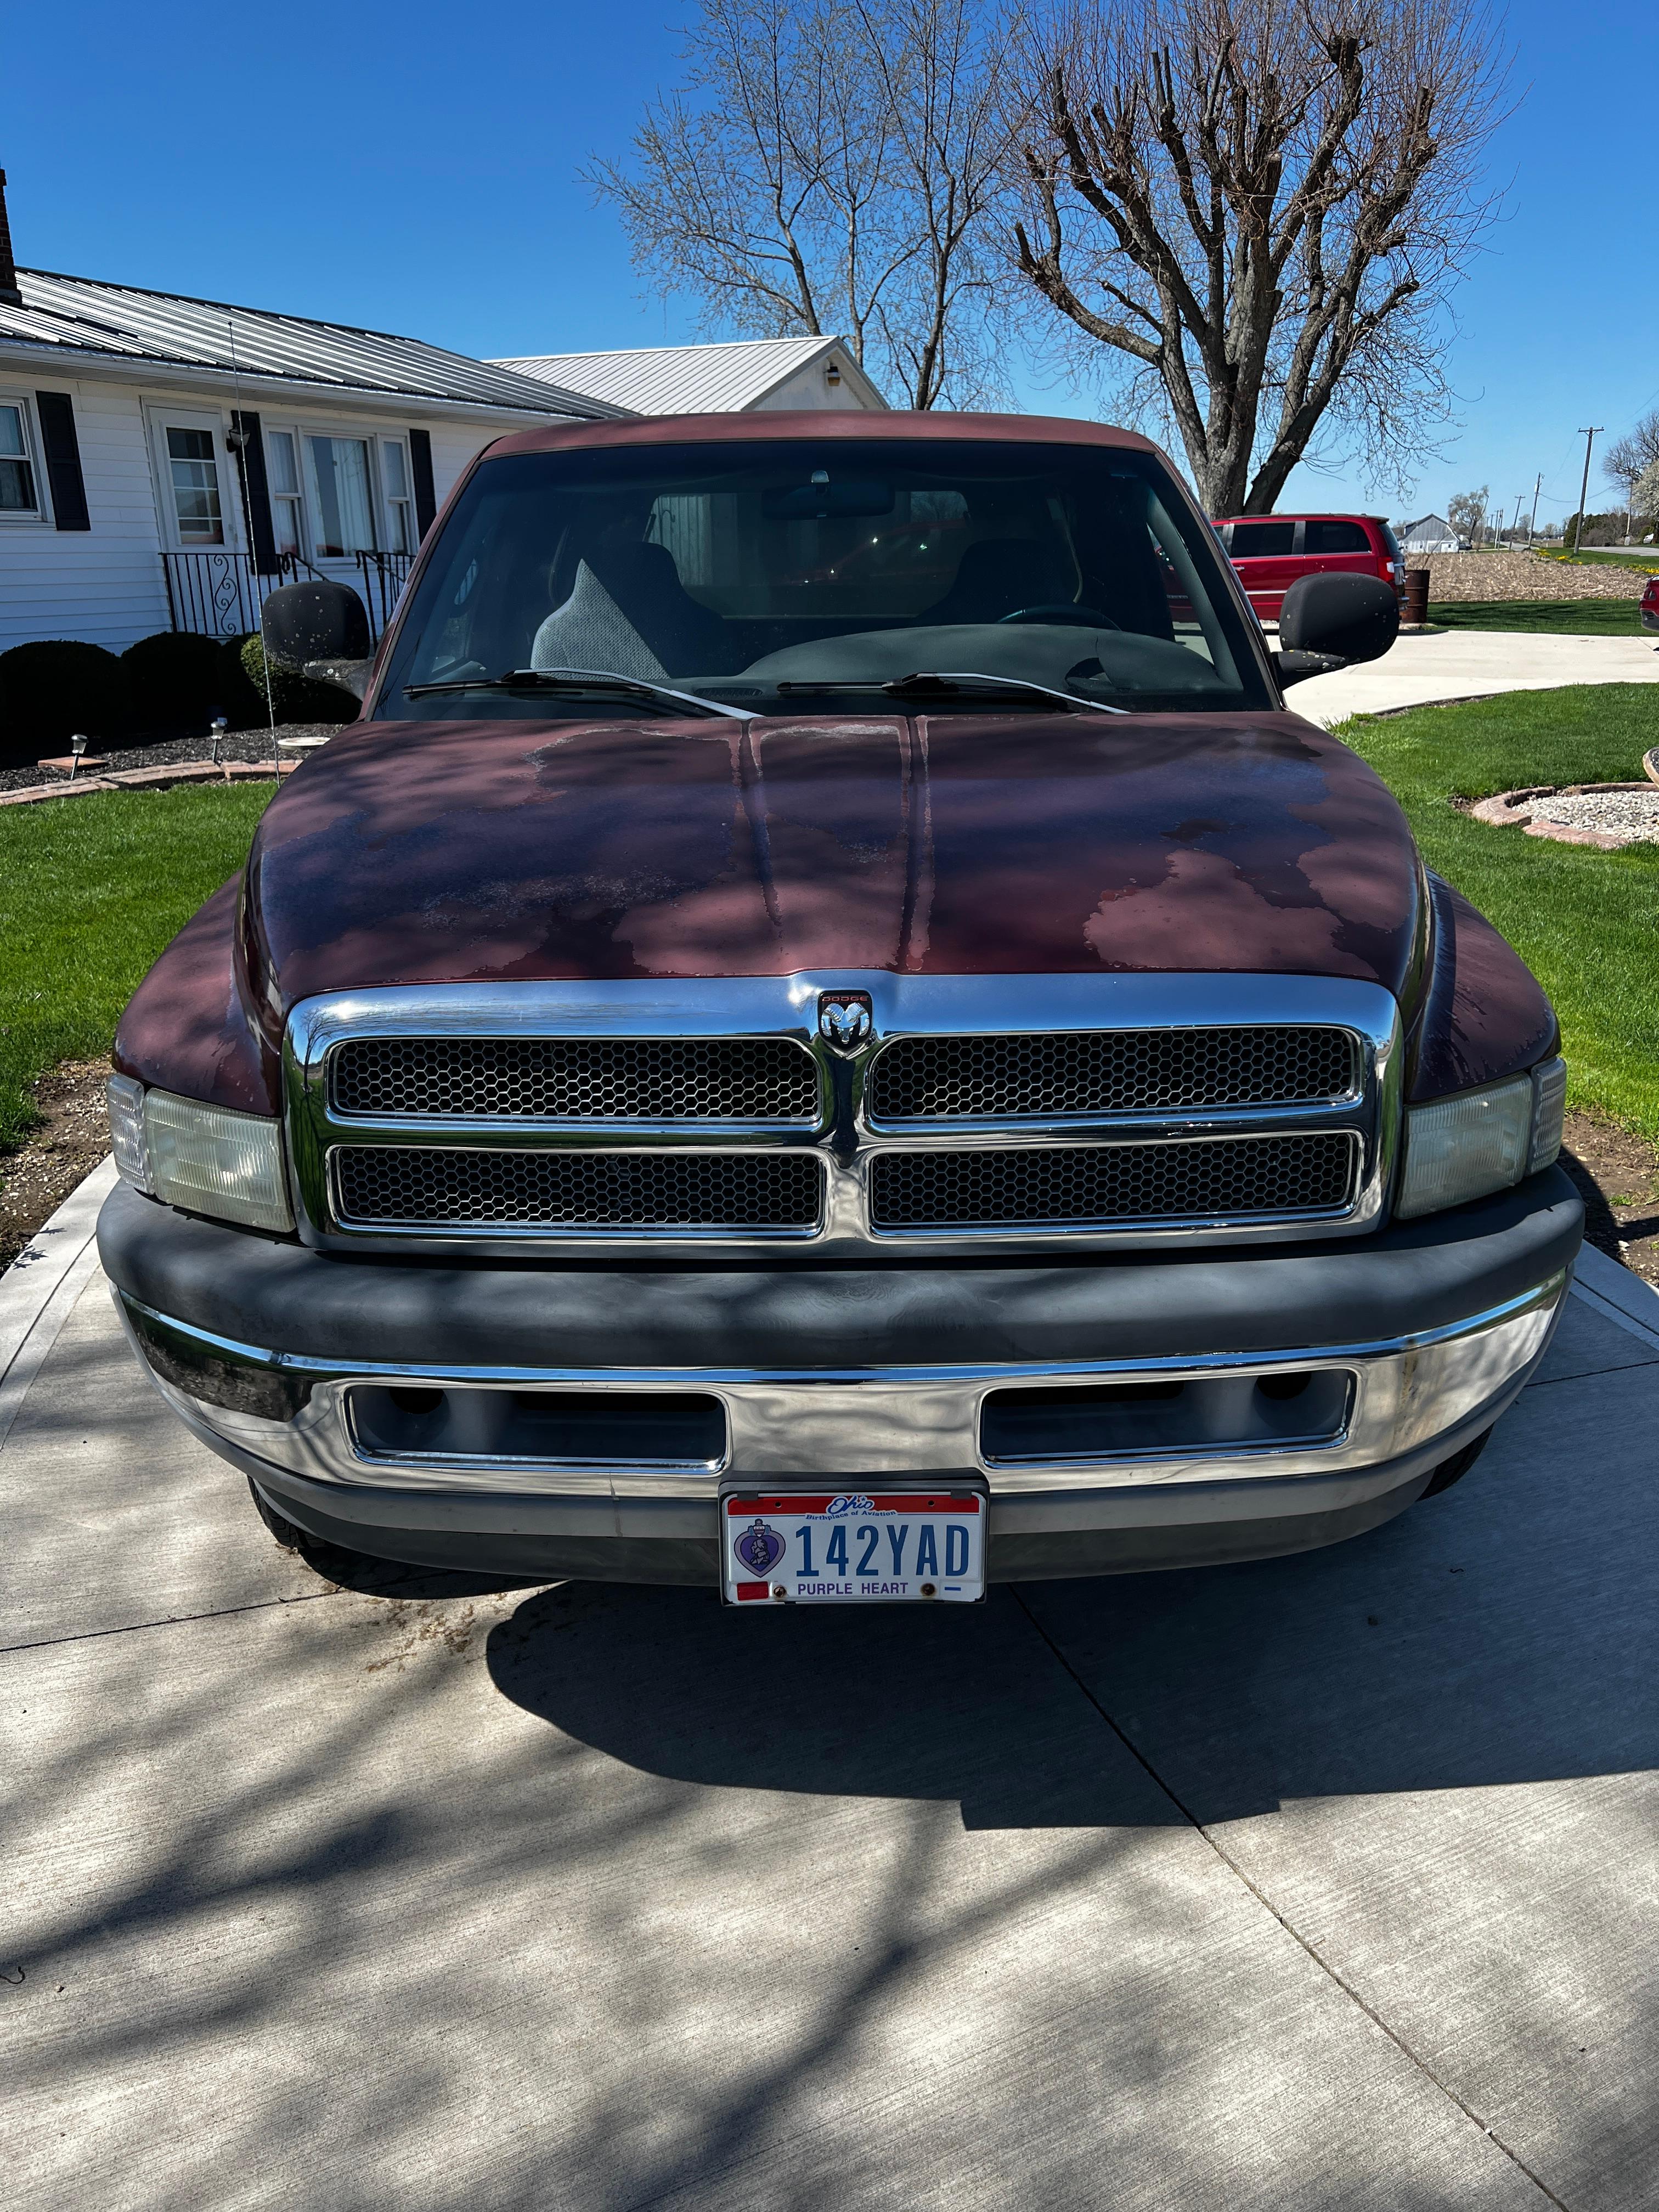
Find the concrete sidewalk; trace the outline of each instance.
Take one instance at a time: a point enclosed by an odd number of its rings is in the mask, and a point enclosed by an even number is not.
[[[1432,634],[1402,635],[1382,659],[1296,684],[1287,696],[1293,710],[1327,727],[1356,713],[1382,713],[1415,705],[1519,690],[1611,683],[1659,683],[1659,637],[1568,636],[1446,629]]]
[[[0,1457],[5,1860],[0,1973],[0,2094],[15,2193],[40,2210],[275,2207],[312,2212],[622,2212],[622,2208],[1084,2208],[1245,2212],[1612,2212],[1653,2205],[1659,2165],[1659,1962],[1650,1936],[1659,1875],[1658,1298],[1595,1255],[1547,1365],[1463,1485],[1353,1545],[1260,1567],[1002,1589],[971,1613],[732,1616],[704,1593],[584,1585],[489,1592],[391,1570],[341,1588],[270,1546],[236,1476],[189,1439],[136,1374],[99,1279],[87,1283],[20,1394]]]

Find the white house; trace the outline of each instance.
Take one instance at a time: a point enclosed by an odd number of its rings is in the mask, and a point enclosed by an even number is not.
[[[888,404],[839,337],[804,337],[501,359],[493,365],[642,416],[770,410],[882,410]]]
[[[352,583],[364,596],[377,632],[391,608],[422,534],[459,474],[482,444],[531,422],[625,416],[631,410],[405,337],[14,266],[0,174],[0,647],[48,637],[88,640],[117,650],[152,632],[173,628],[228,635],[255,628],[264,592],[283,579],[321,573]]]
[[[1402,551],[1411,553],[1456,552],[1462,549],[1462,542],[1454,528],[1443,516],[1431,514],[1414,521],[1400,523],[1395,526],[1396,538]]]

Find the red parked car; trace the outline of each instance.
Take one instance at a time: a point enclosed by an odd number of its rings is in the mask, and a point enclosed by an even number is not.
[[[1650,579],[1644,591],[1640,603],[1640,617],[1642,629],[1648,631],[1659,631],[1659,575]]]
[[[1403,597],[1405,566],[1398,543],[1386,520],[1367,515],[1273,515],[1219,519],[1215,524],[1257,615],[1263,622],[1277,621],[1285,591],[1298,577],[1322,572],[1349,573],[1381,578]]]

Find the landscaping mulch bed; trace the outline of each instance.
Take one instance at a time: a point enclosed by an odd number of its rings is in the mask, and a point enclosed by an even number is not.
[[[212,738],[198,736],[100,750],[97,756],[107,770],[118,771],[175,765],[211,757]],[[343,724],[283,724],[273,732],[269,726],[228,733],[220,744],[220,758],[228,761],[266,764],[274,760],[275,739],[333,737]],[[0,770],[0,790],[30,788],[69,778],[60,771],[42,769],[32,763],[25,766]],[[82,769],[81,775],[96,775],[100,771]]]
[[[40,1227],[109,1150],[108,1128],[104,1092],[111,1069],[106,1060],[64,1063],[39,1081],[34,1095],[45,1122],[10,1155],[0,1155],[0,1270],[7,1267]],[[1659,1151],[1612,1123],[1579,1111],[1568,1114],[1562,1164],[1585,1200],[1588,1241],[1649,1281],[1659,1286]]]
[[[1586,1241],[1650,1282],[1659,1286],[1659,1150],[1611,1122],[1580,1111],[1567,1115],[1562,1164],[1586,1202]]]
[[[40,1079],[33,1093],[44,1122],[11,1154],[0,1157],[0,1269],[3,1269],[111,1148],[105,1091],[111,1071],[106,1058],[95,1060],[64,1063]]]

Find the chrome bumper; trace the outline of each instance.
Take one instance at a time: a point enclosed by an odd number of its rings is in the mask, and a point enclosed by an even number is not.
[[[890,1481],[972,1474],[989,1487],[992,1536],[1206,1525],[1347,1512],[1405,1489],[1506,1409],[1547,1348],[1569,1284],[1563,1268],[1525,1293],[1454,1325],[1388,1340],[1178,1358],[823,1370],[459,1368],[365,1363],[348,1367],[230,1341],[166,1317],[117,1290],[117,1306],[134,1348],[162,1395],[196,1434],[270,1492],[357,1526],[374,1551],[374,1531],[416,1528],[593,1540],[644,1537],[713,1542],[721,1485],[790,1480]],[[530,1461],[459,1452],[398,1458],[365,1450],[355,1432],[349,1401],[354,1387],[436,1387],[447,1391],[708,1393],[725,1407],[727,1445],[722,1458],[678,1465]],[[981,1407],[993,1390],[1235,1379],[1245,1385],[1289,1370],[1345,1373],[1350,1382],[1332,1432],[1310,1439],[1243,1446],[1226,1437],[1175,1451],[996,1460],[981,1451]],[[285,1399],[289,1418],[270,1417]]]

